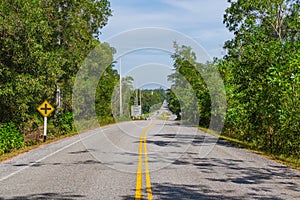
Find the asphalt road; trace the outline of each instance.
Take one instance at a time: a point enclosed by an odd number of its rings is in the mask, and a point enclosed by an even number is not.
[[[214,138],[192,127],[182,125],[174,121],[161,121],[153,119],[154,120],[127,122],[108,126],[94,130],[41,147],[0,164],[0,199],[99,199],[132,199],[136,198],[151,199],[238,199],[300,199],[300,172],[286,167],[263,157],[235,147],[224,141],[218,141]]]

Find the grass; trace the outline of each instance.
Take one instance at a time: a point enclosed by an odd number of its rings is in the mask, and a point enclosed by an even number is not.
[[[47,141],[45,142],[39,142],[36,144],[35,144],[18,149],[14,149],[7,153],[0,155],[0,163],[13,158],[19,155],[30,151],[37,148],[41,147],[41,146],[50,144],[63,139],[66,138],[74,136],[74,135],[82,133],[93,129],[99,127],[99,125],[96,127],[92,128],[83,130],[78,133],[77,131],[74,131],[66,133],[56,136],[53,133],[51,136],[47,137]],[[106,122],[104,125],[102,121],[102,127],[115,123],[111,121],[106,121]],[[87,121],[86,123],[88,123]]]
[[[170,114],[169,113],[164,111],[163,113],[158,116],[157,117],[158,120],[168,120],[170,118]]]
[[[45,142],[40,142],[36,144],[30,146],[26,146],[22,148],[18,149],[13,149],[11,152],[2,154],[0,157],[0,162],[2,162],[10,159],[23,153],[29,152],[31,150],[35,149],[44,145],[46,145],[60,140],[66,138],[73,136],[77,134],[77,132],[73,132],[71,133],[67,133],[69,134],[62,135],[55,137],[47,138],[47,141]]]
[[[254,149],[252,145],[246,142],[242,141],[226,136],[217,134],[217,133],[213,131],[206,128],[200,127],[199,128],[200,130],[210,134],[214,136],[227,141],[241,148],[247,149],[248,150],[252,152],[260,155],[266,158],[270,159],[287,166],[289,167],[300,171],[300,158],[289,157],[284,155],[275,155],[264,151],[260,151],[256,149]]]

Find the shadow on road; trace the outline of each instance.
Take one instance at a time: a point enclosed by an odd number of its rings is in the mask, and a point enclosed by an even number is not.
[[[23,163],[19,164],[14,164],[11,166],[18,167],[26,167],[24,166],[33,167],[37,167],[48,166],[52,165],[53,166],[62,165],[66,166],[75,165],[82,165],[99,164],[104,164],[102,163],[101,162],[96,160],[88,159],[89,160],[84,160],[78,161],[71,163],[65,163],[55,162],[51,163],[43,162],[32,162],[24,164]]]
[[[68,193],[42,193],[40,194],[32,194],[24,196],[17,196],[10,198],[4,198],[0,197],[0,200],[35,200],[46,199],[63,200],[81,199],[85,199],[87,197],[85,196],[76,194]]]
[[[235,200],[249,199],[249,196],[233,196],[229,194],[234,194],[234,191],[230,190],[224,191],[223,193],[219,193],[214,190],[214,188],[209,188],[208,186],[200,184],[198,185],[183,185],[167,183],[154,183],[152,186],[153,199],[168,200],[175,200],[173,199],[180,200],[218,200],[222,199]],[[278,200],[281,199],[274,196],[261,198],[260,196],[256,196],[254,195],[250,198],[257,199],[274,200]],[[134,196],[122,196],[121,198],[124,200],[130,200],[134,199]],[[147,199],[146,195],[143,199]]]
[[[191,160],[182,158],[173,162],[173,165],[178,165],[184,167],[189,165],[198,168],[199,172],[209,175],[205,178],[205,182],[209,182],[213,185],[228,184],[235,185],[237,184],[242,186],[246,184],[249,191],[248,197],[251,196],[251,198],[276,199],[282,199],[275,196],[270,197],[270,193],[274,192],[274,186],[278,190],[287,192],[287,194],[292,193],[300,193],[300,186],[295,180],[300,179],[300,175],[299,175],[294,171],[285,166],[269,165],[261,167],[258,163],[256,167],[254,163],[250,166],[251,161],[246,161],[237,159],[215,158],[197,158],[195,157]],[[235,199],[247,199],[244,197],[232,198]],[[213,197],[209,197],[206,199],[214,199]],[[232,191],[231,190],[231,194],[236,192]],[[227,194],[224,190],[223,194]],[[220,177],[217,177],[219,173]],[[220,172],[225,172],[221,174]]]

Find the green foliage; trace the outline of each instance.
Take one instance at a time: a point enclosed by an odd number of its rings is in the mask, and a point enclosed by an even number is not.
[[[25,143],[24,142],[24,138],[20,132],[17,129],[14,123],[13,122],[10,122],[6,123],[2,123],[0,126],[0,155],[2,155],[4,153],[10,152],[11,150],[16,149],[23,147],[24,147]]]
[[[72,88],[76,74],[83,60],[93,48],[99,44],[99,40],[94,39],[100,36],[100,31],[107,23],[108,19],[111,15],[110,3],[106,0],[84,0],[74,1],[68,0],[64,1],[50,0],[45,1],[33,0],[12,0],[10,1],[0,1],[0,108],[1,112],[0,119],[0,123],[14,122],[23,133],[31,139],[33,132],[37,132],[40,129],[31,130],[27,130],[31,121],[35,120],[35,116],[39,115],[37,108],[46,98],[54,107],[56,89],[59,85],[62,94],[61,111],[50,115],[49,120],[49,125],[53,124],[51,119],[56,118],[53,123],[57,125],[54,129],[67,132],[73,129],[71,113],[72,109]],[[112,50],[106,55],[112,57]],[[106,51],[105,45],[100,46]],[[43,126],[41,123],[36,126]]]
[[[174,95],[176,96],[176,99],[170,101],[170,107],[175,109],[176,113],[180,118],[190,122],[191,123],[197,123],[196,120],[197,120],[199,111],[197,106],[196,91],[194,86],[199,83],[201,76],[197,76],[197,71],[195,68],[198,63],[196,63],[196,55],[192,51],[191,47],[183,46],[179,47],[177,43],[174,43],[175,52],[172,56],[174,62],[175,72],[169,76],[169,80],[173,82],[171,89],[172,93],[169,92],[169,95]],[[170,100],[171,96],[169,96]],[[180,104],[180,108],[178,107]]]
[[[58,1],[54,0],[46,1],[33,1],[29,0],[19,1],[14,0],[12,1],[1,1],[0,6],[0,11],[1,15],[0,20],[0,90],[0,109],[3,113],[0,117],[0,122],[7,122],[12,120],[17,124],[22,124],[31,119],[32,113],[37,112],[36,107],[46,99],[53,100],[55,96],[56,85],[60,85],[63,95],[63,108],[71,111],[71,91],[74,78],[78,70],[80,64],[92,48],[93,48],[99,43],[93,38],[99,35],[99,29],[103,27],[107,22],[108,18],[111,14],[108,0],[92,1],[88,0],[72,1]]]
[[[228,53],[223,60],[216,60],[212,63],[204,65],[196,62],[196,57],[190,47],[174,45],[175,53],[172,57],[174,61],[175,73],[168,78],[173,82],[172,88],[168,93],[168,100],[172,111],[177,114],[184,111],[188,113],[190,118],[196,113],[189,108],[195,108],[191,94],[185,90],[190,86],[196,95],[200,116],[200,126],[207,126],[216,112],[213,108],[223,108],[219,101],[216,105],[211,105],[212,98],[220,92],[216,84],[215,90],[208,86],[215,81],[213,67],[217,67],[220,72],[226,87],[227,108],[224,134],[250,144],[251,147],[276,155],[295,158],[299,159],[300,155],[300,53],[299,33],[300,25],[299,21],[300,17],[299,0],[293,0],[251,0],[247,1],[238,0],[230,2],[231,6],[225,10],[224,23],[229,30],[234,33],[234,38],[226,42],[224,46]],[[202,74],[198,72],[207,72]]]
[[[141,93],[142,93],[141,99],[142,101],[142,112],[143,114],[148,113],[150,113],[156,110],[160,109],[160,106],[161,108],[163,102],[166,98],[165,90],[161,88],[159,89],[143,89]]]
[[[169,108],[172,113],[176,115],[177,115],[177,120],[180,120],[181,118],[180,112],[181,113],[180,103],[178,99],[174,93],[171,89],[168,89],[167,94],[167,101],[169,104]]]
[[[111,100],[109,101],[111,104],[112,115],[116,120],[117,122],[129,120],[131,116],[130,115],[130,106],[133,105],[133,101],[132,98],[131,98],[134,92],[133,85],[133,78],[129,76],[123,77],[122,78],[121,84],[122,88],[122,112],[124,113],[120,113],[120,82],[119,77],[118,75],[116,84],[114,86],[114,90],[110,92],[112,93]]]
[[[210,63],[205,64],[196,62],[196,56],[191,48],[183,45],[179,46],[175,42],[174,46],[175,52],[172,56],[174,62],[175,72],[169,76],[169,80],[173,82],[172,88],[168,92],[168,99],[170,110],[177,115],[179,119],[183,119],[186,121],[206,127],[210,126],[210,121],[212,117],[219,118],[219,114],[220,108],[222,108],[221,101],[215,101],[212,109],[212,97],[216,98],[222,94],[222,87],[218,87],[220,78],[214,65]]]
[[[100,79],[98,83],[95,100],[96,113],[98,117],[100,125],[104,125],[109,124],[114,122],[114,119],[112,115],[112,100],[113,94],[115,87],[118,82],[118,76],[119,78],[117,71],[112,68],[112,65],[108,66]]]
[[[169,120],[170,116],[169,112],[165,112],[164,110],[164,112],[160,114],[157,118],[159,120]]]
[[[299,93],[300,87],[300,77],[299,68],[300,64],[299,55],[299,30],[300,26],[299,19],[299,1],[292,0],[268,1],[255,1],[257,0],[245,1],[240,0],[231,3],[231,5],[226,11],[224,18],[224,22],[229,30],[234,32],[235,36],[232,40],[225,43],[225,47],[229,51],[224,60],[219,62],[218,67],[222,73],[226,86],[228,105],[225,134],[250,143],[255,148],[275,154],[297,157],[299,158],[300,154],[300,115],[300,98]]]
[[[60,109],[61,110],[58,110],[56,114],[53,122],[54,126],[59,128],[59,131],[63,133],[67,133],[73,131],[74,131],[74,127],[73,118],[74,118],[73,113],[69,111],[65,111]]]
[[[118,79],[117,78],[118,76],[116,71],[111,69],[111,67],[107,69],[106,70],[105,75],[102,76],[98,84],[97,90],[96,93],[96,109],[98,117],[102,117],[111,116],[112,112],[111,102],[112,100],[112,96],[114,89],[114,87]]]

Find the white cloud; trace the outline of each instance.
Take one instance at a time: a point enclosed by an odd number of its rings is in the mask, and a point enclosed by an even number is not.
[[[201,26],[201,27],[205,26],[208,28],[212,26],[223,26],[222,21],[223,13],[226,7],[225,0],[217,0],[212,1],[206,0],[205,1],[201,0],[188,0],[190,1],[184,0],[160,0],[165,3],[157,6],[161,9],[153,10],[149,11],[142,7],[137,7],[130,5],[126,5],[126,1],[121,5],[115,5],[112,0],[112,8],[114,11],[114,16],[110,20],[108,27],[113,26],[116,22],[118,26],[123,27],[159,26],[178,27],[178,28],[185,27],[195,28]]]
[[[109,20],[109,24],[100,31],[103,33],[100,40],[106,41],[113,36],[125,31],[132,29],[148,27],[158,27],[176,30],[195,40],[201,46],[206,50],[211,57],[222,57],[222,47],[225,41],[231,39],[233,35],[228,32],[223,24],[223,13],[228,5],[226,0],[139,0],[110,0],[113,11],[113,15]],[[135,52],[122,57],[122,71],[124,76],[127,72],[134,73],[129,71],[138,66],[146,67],[151,65],[152,72],[149,67],[149,72],[137,73],[140,71],[135,69],[136,80],[146,80],[149,82],[158,82],[158,80],[165,81],[168,73],[158,73],[150,63],[159,63],[160,68],[162,65],[171,67],[173,62],[168,53],[156,53],[149,51]],[[159,42],[163,43],[173,41],[171,37],[168,40],[150,35],[149,41]],[[125,41],[128,48],[135,43],[138,35]],[[119,69],[119,62],[115,67]],[[168,86],[167,82],[162,83]]]
[[[206,11],[208,10],[215,9],[216,8],[216,4],[212,0],[208,1],[194,0],[160,0],[163,2],[177,8],[181,10],[186,10],[187,12],[198,13],[202,11]]]
[[[227,0],[160,0],[163,2],[169,5],[174,8],[176,8],[175,10],[179,11],[184,15],[189,16],[191,20],[195,20],[197,21],[199,20],[211,22],[222,22],[223,14],[225,10],[225,9],[228,5]]]
[[[212,57],[216,56],[220,57],[221,53],[216,53],[215,49],[220,48],[226,40],[227,40],[233,37],[228,32],[222,23],[223,19],[223,13],[228,5],[226,0],[150,0],[132,0],[128,1],[120,0],[111,0],[112,8],[114,10],[113,17],[111,17],[107,26],[101,31],[104,34],[100,37],[103,41],[114,35],[127,30],[135,28],[150,27],[160,27],[173,29],[183,33],[193,38],[209,52]]]

